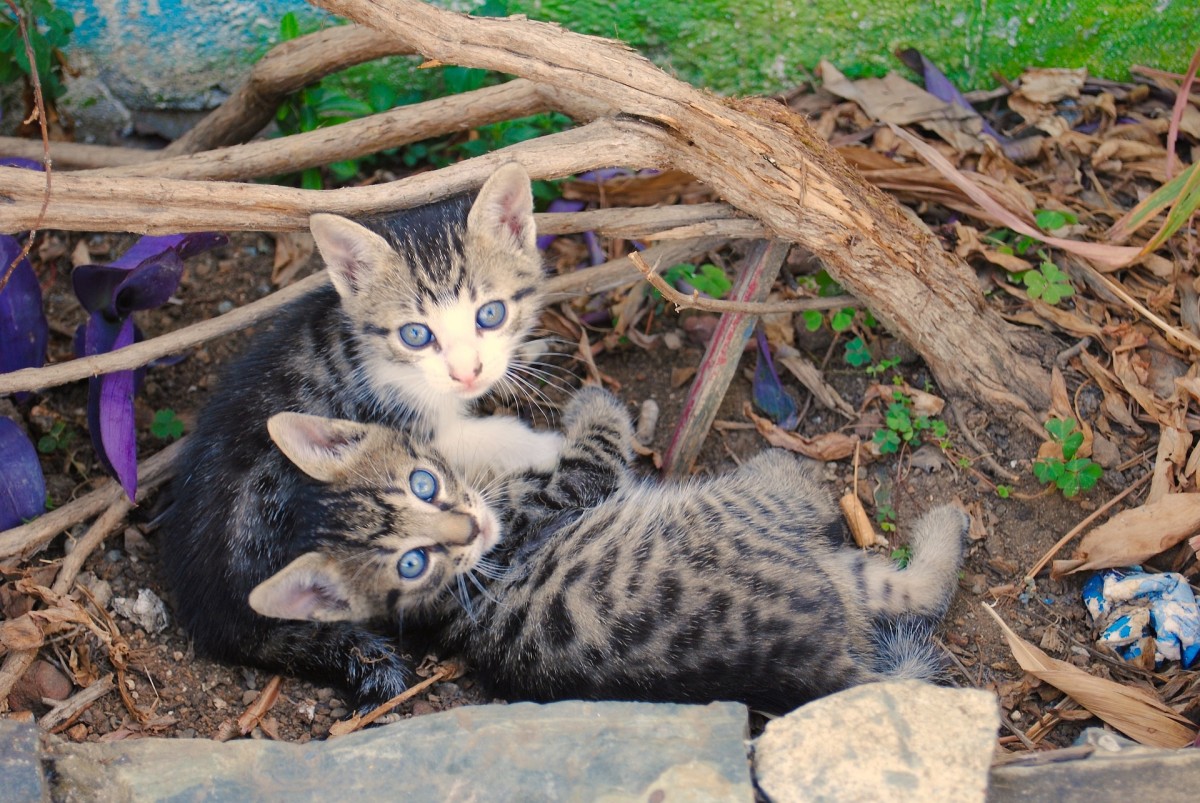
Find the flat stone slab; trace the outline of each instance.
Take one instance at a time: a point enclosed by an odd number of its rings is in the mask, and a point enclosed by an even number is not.
[[[716,703],[706,706],[564,702],[546,705],[528,704],[469,706],[387,725],[327,741],[299,745],[256,740],[216,743],[210,740],[152,739],[106,744],[55,742],[48,750],[56,772],[54,796],[99,801],[207,800],[212,801],[289,800],[327,803],[346,800],[463,801],[754,801],[754,792],[747,755],[747,709],[740,704]]]
[[[1038,754],[1029,761],[992,768],[987,799],[988,803],[1016,803],[1020,801],[1082,801],[1086,803],[1124,803],[1141,800],[1157,803],[1195,803],[1200,797],[1200,749],[1190,748],[1171,750],[1143,747],[1099,728],[1090,728],[1085,733],[1082,745]]]
[[[865,684],[818,700],[769,723],[754,745],[754,768],[760,788],[772,803],[879,801],[955,801],[961,803],[985,800],[989,768],[1000,721],[995,695],[978,690],[945,688],[913,680]]]
[[[0,800],[24,803],[49,799],[45,793],[39,752],[40,736],[38,727],[32,723],[22,723],[0,718]]]

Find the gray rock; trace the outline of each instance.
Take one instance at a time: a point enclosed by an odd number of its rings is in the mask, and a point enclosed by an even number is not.
[[[217,800],[309,800],[502,801],[753,801],[754,793],[746,753],[747,719],[745,706],[726,703],[700,706],[567,702],[548,705],[469,706],[372,729],[329,741],[298,745],[263,741],[147,740],[109,744],[55,742],[52,749],[57,775],[55,798],[96,801]]]
[[[975,690],[945,688],[910,680],[867,684],[816,701],[770,723],[754,745],[754,766],[759,787],[772,803],[792,803],[802,801],[890,801],[983,801],[999,722],[995,695]]]
[[[0,779],[4,779],[0,788],[0,799],[16,803],[49,800],[44,786],[39,754],[39,734],[35,724],[0,719]]]
[[[1125,803],[1131,800],[1152,800],[1156,803],[1192,802],[1196,800],[1200,786],[1200,749],[1169,750],[1144,747],[1099,728],[1089,728],[1074,747],[1034,754],[1024,761],[992,768],[987,799],[988,803],[1007,803],[1026,800],[1081,801],[1088,803]]]

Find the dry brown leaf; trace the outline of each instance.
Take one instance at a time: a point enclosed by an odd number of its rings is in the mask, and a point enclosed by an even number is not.
[[[42,629],[36,625],[30,615],[26,614],[10,621],[0,622],[0,645],[14,651],[37,649],[44,643],[44,635]]]
[[[1154,697],[1144,691],[1091,675],[1069,663],[1051,657],[1013,632],[990,605],[983,606],[1001,627],[1013,654],[1022,669],[1065,693],[1100,719],[1140,743],[1154,747],[1177,748],[1190,744],[1196,738],[1196,730],[1188,720]]]
[[[1078,546],[1074,558],[1083,562],[1071,567],[1067,573],[1137,564],[1171,547],[1200,530],[1200,493],[1170,494],[1153,503],[1122,511],[1086,534]]]
[[[1163,426],[1161,430],[1151,484],[1145,504],[1155,503],[1176,491],[1175,475],[1185,470],[1187,455],[1192,443],[1192,436],[1186,430],[1175,427]]]
[[[1109,371],[1102,366],[1097,359],[1084,350],[1079,355],[1082,364],[1086,372],[1096,381],[1102,392],[1104,397],[1102,408],[1107,417],[1138,434],[1142,434],[1142,429],[1137,424],[1128,410],[1124,397],[1118,392],[1116,380]]]
[[[1065,98],[1079,98],[1088,72],[1083,68],[1074,69],[1066,68],[1033,68],[1024,72],[1020,78],[1020,85],[1016,93],[1036,103],[1054,103]]]
[[[927,163],[952,182],[993,218],[1015,231],[1108,267],[1123,267],[1141,256],[1139,248],[1069,240],[1048,236],[1026,221],[1009,211],[980,186],[980,182],[975,177],[969,178],[955,167],[934,148],[909,132],[893,126],[895,133],[914,148]]]
[[[819,368],[793,348],[788,347],[779,349],[775,361],[787,370],[811,392],[818,403],[851,419],[857,417],[854,408],[840,396],[836,389],[825,381]]]
[[[755,415],[747,405],[744,412],[754,423],[758,431],[771,445],[787,449],[817,460],[825,462],[847,458],[853,454],[858,439],[845,433],[831,432],[811,438],[807,438],[796,433],[782,430],[768,419]]]
[[[281,287],[290,283],[301,269],[308,264],[315,249],[315,241],[309,231],[281,232],[274,234],[275,250],[271,283]]]
[[[1113,372],[1126,390],[1146,413],[1163,426],[1171,426],[1171,417],[1166,407],[1145,384],[1148,367],[1144,360],[1137,356],[1133,348],[1127,347],[1134,345],[1140,335],[1131,332],[1123,340],[1121,345],[1126,348],[1113,350]]]

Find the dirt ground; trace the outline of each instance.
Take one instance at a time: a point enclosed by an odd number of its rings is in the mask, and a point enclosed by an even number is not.
[[[1039,492],[1029,467],[1039,442],[1027,432],[959,404],[966,425],[997,462],[1020,477],[1009,499],[998,498],[982,461],[965,470],[935,448],[865,463],[860,472],[861,494],[874,514],[874,499],[888,499],[897,512],[898,531],[891,535],[892,547],[902,544],[908,523],[929,507],[955,498],[975,515],[975,531],[959,593],[940,636],[953,657],[952,683],[997,691],[1009,724],[1024,732],[1065,700],[1062,694],[1023,675],[997,627],[980,607],[991,603],[1016,632],[1054,656],[1126,682],[1139,682],[1146,674],[1096,652],[1080,598],[1080,578],[1059,582],[1039,578],[1035,588],[1021,588],[1021,577],[1059,537],[1102,501],[1149,469],[1149,458],[1105,475],[1102,485],[1076,502],[1048,495],[1019,499]],[[118,694],[108,693],[61,729],[73,740],[111,740],[146,736],[211,737],[225,728],[255,700],[270,677],[262,671],[214,663],[197,656],[172,617],[164,631],[152,634],[119,615],[116,621],[130,649],[125,683],[134,704],[149,715],[139,723]],[[645,330],[658,338],[646,348],[628,343],[597,353],[595,366],[633,409],[649,398],[661,405],[661,418],[651,447],[663,452],[687,394],[691,372],[703,357],[702,337],[709,315],[663,309]],[[148,336],[175,329],[268,294],[275,241],[267,235],[235,235],[228,246],[192,259],[175,301],[137,319]],[[22,405],[16,414],[36,437],[60,420],[79,435],[67,448],[42,457],[51,499],[60,504],[90,488],[102,476],[86,437],[86,383],[77,383],[48,392]],[[170,407],[188,424],[215,384],[218,369],[252,333],[242,333],[210,342],[176,365],[151,369],[137,402],[142,458],[166,445],[148,432],[153,411]],[[149,521],[152,502],[89,559],[85,571],[108,584],[114,597],[134,598],[142,588],[170,601],[156,566],[160,542]],[[278,700],[253,735],[301,742],[327,735],[332,722],[348,714],[339,692],[286,677]],[[767,446],[741,411],[750,396],[754,355],[748,352],[698,460],[696,471],[718,473]],[[43,260],[42,278],[52,330],[51,361],[66,359],[71,349],[70,334],[85,317],[69,288],[67,257],[78,240],[60,241],[62,257]],[[487,701],[469,673],[455,682],[442,682],[399,708],[390,718],[415,716],[460,705]],[[91,662],[98,673],[111,670],[101,650],[81,654],[78,641],[43,648],[42,656],[70,677],[70,669]],[[864,372],[829,359],[824,376],[857,409],[868,384]],[[877,353],[901,358],[896,370],[915,388],[933,380],[919,361],[889,338],[880,334],[872,344]],[[808,407],[799,432],[814,435],[841,428],[846,420],[814,404]],[[833,353],[831,332],[805,333],[801,326],[796,346],[820,365]],[[83,237],[96,260],[110,258],[129,244],[129,238],[92,235]],[[1045,745],[1067,745],[1088,721],[1073,721],[1070,710],[1045,738]],[[826,464],[830,488],[839,495],[850,485],[850,460]],[[947,414],[954,454],[976,458],[953,416]],[[865,440],[880,423],[870,411],[858,423]],[[783,383],[803,406],[808,393],[787,375]],[[1070,344],[1046,337],[1047,359]],[[563,372],[582,376],[583,364],[564,358]],[[51,562],[61,551],[60,541],[40,557]],[[36,716],[48,709],[42,702],[25,701]],[[1005,729],[1001,741],[1014,744],[1017,737]],[[11,565],[5,577],[12,580],[21,573]]]

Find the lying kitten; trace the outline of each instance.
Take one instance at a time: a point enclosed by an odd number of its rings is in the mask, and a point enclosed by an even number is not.
[[[884,558],[846,546],[840,517],[832,500],[797,459],[781,450],[766,451],[728,475],[669,485],[635,478],[628,472],[632,428],[625,409],[605,391],[584,390],[566,412],[566,442],[554,472],[510,477],[488,495],[504,536],[500,547],[471,566],[477,547],[424,543],[416,530],[405,541],[346,533],[303,556],[253,591],[250,604],[263,615],[333,620],[389,616],[434,627],[434,643],[461,653],[498,695],[544,702],[568,698],[690,702],[737,700],[767,711],[784,712],[816,697],[887,676],[929,677],[941,671],[928,636],[950,604],[969,520],[949,505],[927,514],[914,528],[912,565],[902,571]],[[429,499],[430,509],[452,502],[459,479],[413,457],[452,494]],[[290,450],[303,470],[318,476],[306,457]],[[350,426],[339,422],[309,422],[314,430]],[[356,426],[365,440],[374,428]]]
[[[512,162],[496,171],[472,202],[466,196],[367,222],[365,226],[330,214],[313,215],[311,229],[332,281],[279,313],[272,330],[256,335],[247,352],[223,374],[219,388],[205,407],[177,465],[172,504],[163,517],[161,553],[179,618],[200,651],[227,662],[250,664],[326,683],[347,685],[360,703],[384,701],[404,689],[407,671],[390,642],[350,622],[316,625],[261,617],[246,604],[251,589],[320,542],[328,528],[369,526],[385,532],[401,525],[385,517],[366,524],[367,507],[348,495],[331,507],[343,519],[315,516],[314,486],[268,439],[267,420],[285,410],[429,432],[444,459],[466,474],[553,467],[562,438],[555,433],[535,433],[513,417],[471,418],[470,403],[515,372],[514,355],[532,327],[540,305],[541,261],[535,243],[530,180],[522,167]],[[391,487],[373,487],[374,512],[390,517]],[[360,435],[347,429],[321,445],[329,451],[344,447]]]

